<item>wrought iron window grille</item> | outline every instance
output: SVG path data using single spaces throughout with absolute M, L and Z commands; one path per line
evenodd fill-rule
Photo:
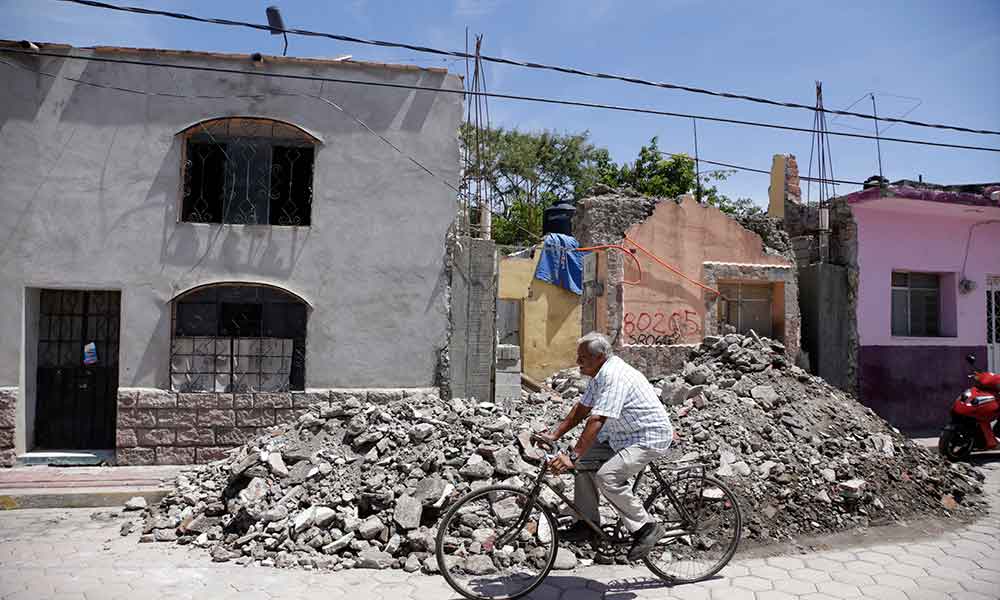
M 186 222 L 299 226 L 310 226 L 315 150 L 318 141 L 296 127 L 275 120 L 254 118 L 225 118 L 197 124 L 186 131 L 184 139 L 183 182 L 181 220 Z
M 172 333 L 170 363 L 171 388 L 181 392 L 276 392 L 305 389 L 305 346 L 307 306 L 292 294 L 266 286 L 220 284 L 197 289 L 174 301 L 172 313 Z

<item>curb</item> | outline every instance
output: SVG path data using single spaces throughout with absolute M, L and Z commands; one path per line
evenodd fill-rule
M 8 490 L 0 494 L 0 510 L 68 508 L 122 507 L 130 499 L 137 496 L 144 497 L 149 505 L 155 505 L 168 494 L 169 490 L 161 488 L 151 489 L 120 489 L 89 490 L 76 488 L 64 490 L 52 489 L 43 491 L 29 490 L 20 491 Z

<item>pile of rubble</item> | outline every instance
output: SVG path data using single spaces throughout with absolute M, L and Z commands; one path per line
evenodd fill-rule
M 451 502 L 468 491 L 496 483 L 525 486 L 536 471 L 522 460 L 518 446 L 527 447 L 527 432 L 545 429 L 560 421 L 587 385 L 575 369 L 558 373 L 545 382 L 556 392 L 523 393 L 521 401 L 502 405 L 458 399 L 446 401 L 427 393 L 365 404 L 351 397 L 330 401 L 232 451 L 229 458 L 181 473 L 171 494 L 122 527 L 123 536 L 139 525 L 143 542 L 173 542 L 206 548 L 213 560 L 339 570 L 356 567 L 435 571 L 434 538 L 438 519 Z M 964 464 L 950 464 L 906 438 L 847 395 L 786 361 L 781 344 L 754 336 L 707 337 L 681 372 L 655 383 L 670 411 L 679 439 L 674 458 L 699 461 L 729 484 L 739 496 L 746 523 L 745 539 L 763 543 L 844 530 L 920 516 L 973 514 L 977 507 L 981 474 Z M 572 546 L 560 554 L 559 567 L 572 569 L 578 559 L 597 558 L 590 547 Z M 559 498 L 543 489 L 543 499 L 555 506 Z M 560 480 L 571 495 L 571 476 Z
M 561 417 L 565 409 L 555 396 L 525 393 L 523 401 L 504 406 L 458 399 L 446 402 L 434 395 L 418 394 L 380 404 L 365 404 L 352 397 L 315 408 L 293 424 L 279 427 L 234 451 L 229 458 L 180 474 L 172 494 L 143 513 L 140 542 L 160 541 L 194 545 L 208 549 L 213 560 L 339 570 L 356 567 L 435 571 L 434 526 L 446 505 L 471 489 L 502 482 L 521 486 L 528 482 L 517 475 L 538 472 L 522 460 L 515 437 L 521 431 L 521 444 L 527 444 L 527 430 L 543 429 Z M 121 532 L 127 536 L 134 524 L 125 523 Z
M 782 344 L 764 338 L 732 334 L 721 337 L 707 337 L 681 372 L 654 383 L 669 409 L 678 438 L 674 457 L 701 462 L 733 489 L 740 499 L 746 526 L 745 539 L 765 543 L 929 516 L 969 516 L 975 514 L 983 475 L 969 465 L 948 463 L 931 451 L 906 438 L 873 412 L 848 395 L 787 361 Z M 548 381 L 566 398 L 576 397 L 585 384 L 575 369 L 557 374 Z

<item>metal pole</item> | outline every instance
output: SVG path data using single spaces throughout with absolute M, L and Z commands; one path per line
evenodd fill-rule
M 875 96 L 872 92 L 871 97 L 873 108 L 873 119 L 875 126 L 876 141 L 879 167 L 880 187 L 882 187 L 884 178 L 883 177 L 883 171 L 880 147 L 879 130 Z
M 702 198 L 701 187 L 698 145 L 697 126 L 697 119 L 692 119 L 693 124 L 694 136 L 695 158 L 696 194 L 696 200 L 700 203 Z

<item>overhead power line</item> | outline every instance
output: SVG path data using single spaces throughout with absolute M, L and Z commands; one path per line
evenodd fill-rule
M 209 99 L 213 100 L 230 99 L 259 99 L 268 95 L 303 97 L 322 101 L 332 106 L 354 120 L 366 130 L 379 138 L 397 152 L 405 156 L 423 170 L 440 179 L 447 187 L 461 194 L 461 191 L 403 151 L 390 141 L 370 128 L 356 116 L 339 105 L 323 96 L 282 90 L 274 91 L 264 94 L 240 94 L 218 95 L 161 92 L 102 83 L 75 77 L 41 71 L 0 59 L 0 63 L 6 66 L 52 78 L 61 78 L 86 86 L 138 95 L 162 97 L 177 99 Z M 771 171 L 741 165 L 699 158 L 700 162 L 732 169 L 769 175 Z M 676 157 L 691 157 L 684 153 L 674 153 L 658 150 L 661 155 Z M 833 180 L 837 183 L 855 185 L 864 185 L 863 182 L 844 180 Z M 800 180 L 813 180 L 814 178 L 800 176 Z
M 742 171 L 752 172 L 770 175 L 772 171 L 739 165 L 723 162 L 710 160 L 703 158 L 699 158 L 700 162 Z M 840 180 L 824 179 L 828 182 L 834 182 L 839 184 L 858 185 L 864 185 L 864 182 L 845 180 Z M 674 157 L 683 156 L 690 158 L 690 156 L 684 153 L 673 153 L 660 150 L 660 154 Z M 800 175 L 799 179 L 805 181 L 819 181 L 819 179 Z
M 590 102 L 491 92 L 479 92 L 461 89 L 439 88 L 400 83 L 367 81 L 309 75 L 251 71 L 229 68 L 175 64 L 94 56 L 82 56 L 6 47 L 0 48 L 0 52 L 15 54 L 52 57 L 56 58 L 195 71 L 235 74 L 245 76 L 337 83 L 375 87 L 383 87 L 452 94 L 467 95 L 606 110 L 718 122 L 772 129 L 812 133 L 812 129 L 777 124 L 727 118 Z M 881 141 L 1000 153 L 1000 148 L 899 138 L 881 137 Z M 872 135 L 843 132 L 828 132 L 832 135 L 862 139 L 877 139 Z
M 59 0 L 65 2 L 103 9 L 220 25 L 249 28 L 258 30 L 313 37 L 320 37 L 344 42 L 411 50 L 417 52 L 471 59 L 476 57 L 466 52 L 452 51 L 404 43 L 360 38 L 346 35 L 300 29 L 280 29 L 267 25 L 221 18 L 209 18 L 183 13 L 130 6 L 121 6 L 95 0 Z M 552 71 L 579 76 L 601 79 L 622 81 L 628 83 L 746 101 L 775 106 L 816 111 L 815 106 L 728 92 L 722 92 L 678 84 L 653 81 L 630 76 L 588 71 L 575 68 L 491 56 L 481 55 L 480 60 L 519 67 Z M 925 122 L 899 118 L 881 117 L 876 120 L 923 127 L 950 130 L 974 134 L 1000 135 L 1000 131 L 969 128 L 960 126 Z M 826 113 L 869 119 L 874 119 L 875 115 L 832 109 L 822 109 Z

